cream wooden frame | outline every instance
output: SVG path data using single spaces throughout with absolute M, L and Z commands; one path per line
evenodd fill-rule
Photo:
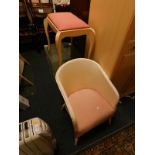
M 94 29 L 90 27 L 88 28 L 75 29 L 71 30 L 67 30 L 61 31 L 56 28 L 56 27 L 48 17 L 47 16 L 44 20 L 44 25 L 45 33 L 47 38 L 48 44 L 48 54 L 50 55 L 51 50 L 50 37 L 49 39 L 48 27 L 49 25 L 52 29 L 54 33 L 55 31 L 56 35 L 55 40 L 57 52 L 58 58 L 58 62 L 60 66 L 62 64 L 62 60 L 61 43 L 62 39 L 66 37 L 75 37 L 79 36 L 86 35 L 89 41 L 88 45 L 87 43 L 86 45 L 85 52 L 85 56 L 86 58 L 90 58 L 93 50 L 94 49 L 95 41 L 95 33 Z

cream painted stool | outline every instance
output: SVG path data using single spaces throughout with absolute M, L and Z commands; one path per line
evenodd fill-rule
M 92 51 L 94 47 L 95 41 L 95 32 L 93 28 L 92 28 L 87 24 L 79 18 L 70 12 L 54 12 L 56 13 L 51 13 L 47 15 L 47 16 L 44 20 L 44 27 L 48 43 L 48 53 L 50 49 L 51 51 L 50 37 L 49 39 L 48 28 L 49 25 L 56 34 L 55 41 L 57 52 L 58 58 L 58 62 L 60 66 L 62 63 L 62 62 L 61 43 L 63 38 L 68 37 L 76 37 L 84 35 L 86 35 L 89 41 L 89 42 L 86 46 L 85 56 L 86 58 L 90 58 Z

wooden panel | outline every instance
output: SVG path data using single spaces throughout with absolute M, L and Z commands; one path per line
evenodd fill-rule
M 110 78 L 113 72 L 114 68 L 116 64 L 126 37 L 129 27 L 131 24 L 134 14 L 134 0 L 91 0 L 90 6 L 89 21 L 90 26 L 91 26 L 95 29 L 96 33 L 96 44 L 93 56 L 92 58 L 100 64 L 106 72 Z
M 126 94 L 134 92 L 135 86 L 135 39 L 134 41 L 135 35 L 135 22 L 133 17 L 133 20 L 131 24 L 125 39 L 124 44 L 121 51 L 118 59 L 114 69 L 113 72 L 111 79 L 114 84 L 118 90 L 121 96 L 128 95 Z
M 135 67 L 135 56 L 134 52 L 130 52 L 132 53 L 129 53 L 123 56 L 122 60 L 119 66 L 119 68 L 115 74 L 115 77 L 112 78 L 112 80 L 114 84 L 118 90 L 120 94 L 125 94 L 125 93 L 130 86 L 130 90 L 132 86 L 133 90 L 134 88 L 134 83 Z M 131 82 L 132 81 L 134 82 Z

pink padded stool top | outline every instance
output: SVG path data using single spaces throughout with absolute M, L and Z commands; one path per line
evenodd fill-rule
M 55 13 L 51 13 L 47 15 L 49 16 L 47 16 L 50 21 L 56 26 L 58 30 L 62 31 L 63 30 L 69 30 L 76 29 L 89 28 L 89 25 L 87 24 L 82 20 L 70 12 L 57 12 Z
M 69 98 L 70 103 L 73 110 L 74 111 L 77 122 L 77 126 L 78 130 L 79 133 L 83 133 L 91 129 L 100 123 L 104 121 L 108 118 L 113 114 L 115 110 L 105 99 L 102 95 L 95 90 L 91 89 L 82 89 L 80 90 L 75 92 L 70 95 Z

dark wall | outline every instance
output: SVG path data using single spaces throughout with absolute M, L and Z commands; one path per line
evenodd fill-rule
M 71 0 L 70 7 L 70 11 L 76 15 L 87 23 L 88 23 L 89 11 L 90 4 L 90 0 Z M 72 41 L 73 45 L 71 50 L 72 52 L 72 57 L 83 57 L 84 55 L 85 47 L 85 43 L 86 37 L 84 36 L 80 37 L 73 38 L 73 43 Z

